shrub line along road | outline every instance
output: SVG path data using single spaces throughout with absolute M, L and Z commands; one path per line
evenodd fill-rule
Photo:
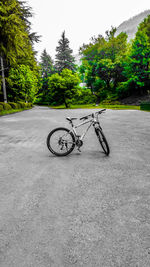
M 46 146 L 46 137 L 51 129 L 61 126 L 69 127 L 65 117 L 70 116 L 84 116 L 95 110 L 54 110 L 43 107 L 36 107 L 31 110 L 6 116 L 0 118 L 0 163 L 1 167 L 0 178 L 0 267 L 69 267 L 73 266 L 98 267 L 150 267 L 150 261 L 150 142 L 150 113 L 134 110 L 107 110 L 105 114 L 101 116 L 101 123 L 109 143 L 111 151 L 108 158 L 103 153 L 92 128 L 86 138 L 80 154 L 76 149 L 67 157 L 55 157 L 49 152 Z

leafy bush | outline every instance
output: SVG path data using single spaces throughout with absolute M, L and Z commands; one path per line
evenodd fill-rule
M 104 100 L 99 104 L 110 105 L 120 105 L 121 103 L 119 101 L 115 100 L 115 101 L 110 99 L 106 99 Z
M 46 101 L 46 96 L 45 99 L 42 99 L 42 97 L 40 97 L 36 98 L 36 100 L 34 102 L 35 105 L 48 105 L 53 104 L 49 102 L 51 101 Z
M 8 102 L 8 103 L 12 108 L 13 109 L 18 109 L 18 104 L 13 102 Z
M 11 106 L 7 103 L 5 103 L 4 108 L 6 110 L 10 110 L 11 108 Z
M 88 104 L 95 103 L 96 101 L 96 96 L 92 94 L 91 90 L 89 89 L 79 89 L 78 94 L 75 94 L 77 95 L 73 98 L 72 103 L 73 104 Z
M 136 88 L 135 77 L 133 79 L 133 77 L 124 82 L 122 82 L 117 86 L 116 91 L 117 94 L 120 99 L 130 96 L 136 92 L 135 89 L 138 89 Z
M 9 72 L 8 82 L 10 87 L 12 96 L 16 98 L 17 101 L 21 99 L 22 99 L 25 101 L 34 101 L 36 93 L 37 93 L 37 86 L 38 82 L 37 75 L 38 74 L 33 71 L 32 71 L 28 65 L 18 65 L 17 68 L 11 68 Z
M 10 110 L 11 108 L 11 107 L 8 103 L 0 102 L 0 105 L 2 105 L 4 110 Z
M 72 98 L 75 97 L 77 88 L 77 85 L 81 82 L 77 73 L 73 73 L 71 70 L 67 69 L 63 69 L 61 73 L 60 74 L 56 73 L 49 77 L 48 87 L 49 95 L 49 100 L 52 104 L 52 102 L 56 102 L 58 104 L 56 105 L 65 104 L 66 108 L 69 107 L 70 103 L 72 102 Z
M 4 109 L 4 103 L 5 102 L 0 102 L 0 105 L 2 105 Z
M 0 111 L 3 111 L 3 105 L 0 104 Z
M 28 103 L 24 103 L 24 108 L 28 108 Z
M 0 110 L 0 111 L 5 110 L 7 110 L 16 109 L 14 110 L 19 109 L 23 109 L 30 108 L 34 105 L 32 103 L 28 103 L 20 102 L 17 103 L 13 102 L 3 103 L 5 102 L 0 102 L 0 107 L 1 105 Z
M 19 101 L 16 103 L 19 104 L 21 108 L 25 108 L 26 107 L 26 103 Z
M 22 108 L 20 104 L 21 103 L 16 103 L 19 110 L 20 109 Z
M 142 104 L 141 102 L 140 109 L 143 110 L 148 110 L 149 112 L 150 108 L 150 102 L 143 102 Z
M 17 103 L 20 107 L 21 108 L 30 108 L 34 105 L 31 103 L 27 103 L 19 101 Z
M 31 103 L 26 103 L 26 107 L 29 108 L 33 107 L 33 104 Z

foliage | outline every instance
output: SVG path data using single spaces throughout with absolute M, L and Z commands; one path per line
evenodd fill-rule
M 0 102 L 0 105 L 3 106 L 4 109 L 7 109 L 7 107 L 14 109 L 26 108 L 30 108 L 34 105 L 32 103 L 18 102 L 14 103 L 16 102 L 7 102 L 9 103 Z
M 138 33 L 137 31 L 135 39 L 133 42 L 132 49 L 131 47 L 131 52 L 129 56 L 130 60 L 129 71 L 129 78 L 131 81 L 132 82 L 133 81 L 136 92 L 137 93 L 141 94 L 146 93 L 150 85 L 150 71 L 149 67 L 150 59 L 150 43 L 148 43 L 148 38 L 144 31 L 142 31 L 138 30 Z
M 118 93 L 118 95 L 123 96 L 128 96 L 132 94 L 141 95 L 145 94 L 147 93 L 149 88 L 150 88 L 150 45 L 148 37 L 146 33 L 145 29 L 141 30 L 140 26 L 133 41 L 132 46 L 130 50 L 130 52 L 128 56 L 128 60 L 127 60 L 124 68 L 124 72 L 126 77 L 126 81 L 121 83 L 120 84 L 117 89 Z
M 97 38 L 92 39 L 92 43 L 88 45 L 84 45 L 80 50 L 82 57 L 82 66 L 80 66 L 80 73 L 84 76 L 84 80 L 87 84 L 87 85 L 91 90 L 97 97 L 97 101 L 101 101 L 111 94 L 115 92 L 117 86 L 121 79 L 124 80 L 123 67 L 123 62 L 126 57 L 128 47 L 127 42 L 127 36 L 124 32 L 115 37 L 116 29 L 112 28 L 111 30 L 106 32 L 106 37 L 100 36 Z
M 24 103 L 22 102 L 18 103 L 10 102 L 8 103 L 0 102 L 0 116 L 3 115 L 10 114 L 12 113 L 21 111 L 32 108 L 33 104 L 32 106 L 32 103 Z
M 87 45 L 84 44 L 80 49 L 80 53 L 82 57 L 82 64 L 79 69 L 80 74 L 83 80 L 91 90 L 97 97 L 97 101 L 100 102 L 106 99 L 116 98 L 121 98 L 134 94 L 138 95 L 147 93 L 150 86 L 150 33 L 149 29 L 150 21 L 150 16 L 148 16 L 140 25 L 136 34 L 135 38 L 131 44 L 127 44 L 127 36 L 125 33 L 121 33 L 117 36 L 115 35 L 116 29 L 112 27 L 111 30 L 106 32 L 106 37 L 99 35 L 98 38 L 92 38 L 90 43 Z
M 64 31 L 61 36 L 61 38 L 58 43 L 58 46 L 56 48 L 56 53 L 57 51 L 56 58 L 55 67 L 57 72 L 60 73 L 61 73 L 63 69 L 68 69 L 74 71 L 75 71 L 75 60 L 72 54 L 72 48 L 71 50 L 69 46 L 69 42 L 68 38 L 65 37 L 65 31 Z
M 2 108 L 5 110 L 10 110 L 11 108 L 11 107 L 8 103 L 0 102 L 0 105 L 4 107 Z
M 57 104 L 62 104 L 64 103 L 66 107 L 69 107 L 73 97 L 74 96 L 77 94 L 77 85 L 79 84 L 80 80 L 77 73 L 73 73 L 71 70 L 67 69 L 63 69 L 61 73 L 59 74 L 57 73 L 52 75 L 49 79 L 49 99 L 50 103 Z
M 40 66 L 41 73 L 42 77 L 46 77 L 46 78 L 52 75 L 53 73 L 54 75 L 54 65 L 53 61 L 51 57 L 47 52 L 46 49 L 44 49 L 41 55 Z
M 31 24 L 29 19 L 32 15 L 31 8 L 27 6 L 25 2 L 16 0 L 10 0 L 6 1 L 2 0 L 0 3 L 0 55 L 3 59 L 4 63 L 6 83 L 7 87 L 8 98 L 12 99 L 13 95 L 11 93 L 11 88 L 7 82 L 8 77 L 10 69 L 14 68 L 18 68 L 19 65 L 24 65 L 29 67 L 31 71 L 35 71 L 34 72 L 38 78 L 38 72 L 37 63 L 35 57 L 35 53 L 33 47 L 34 42 L 39 41 L 39 37 L 35 33 L 31 33 Z
M 4 110 L 3 107 L 4 106 L 0 104 L 0 112 Z
M 141 110 L 145 110 L 150 111 L 150 102 L 143 102 L 142 104 L 141 102 L 140 108 Z
M 18 68 L 12 68 L 10 69 L 8 81 L 11 88 L 11 94 L 16 101 L 21 100 L 27 101 L 29 102 L 33 102 L 35 98 L 35 95 L 37 91 L 37 83 L 38 81 L 36 76 L 33 71 L 30 70 L 29 66 L 21 65 L 19 65 Z
M 0 4 L 0 48 L 1 54 L 6 60 L 8 64 L 15 64 L 22 60 L 28 62 L 33 67 L 35 63 L 31 62 L 36 60 L 34 58 L 34 53 L 32 49 L 32 44 L 34 40 L 38 41 L 38 37 L 34 34 L 30 34 L 30 24 L 31 24 L 28 19 L 28 18 L 32 16 L 32 13 L 30 12 L 30 8 L 25 6 L 25 2 L 23 2 L 15 0 L 10 0 L 6 1 L 2 0 Z
M 37 62 L 35 57 L 36 53 L 34 50 L 34 43 L 39 41 L 39 36 L 35 33 L 31 33 L 31 23 L 29 19 L 32 17 L 32 11 L 25 1 L 15 0 L 2 0 L 0 3 L 0 56 L 3 60 L 4 64 L 8 98 L 11 106 L 16 106 L 16 101 L 23 101 L 34 102 L 37 96 L 37 102 L 56 104 L 56 105 L 65 103 L 66 107 L 73 103 L 97 103 L 106 101 L 106 103 L 113 99 L 115 101 L 126 96 L 135 95 L 147 94 L 150 87 L 150 14 L 139 26 L 135 37 L 131 44 L 127 44 L 127 34 L 121 33 L 116 37 L 116 29 L 112 27 L 111 29 L 107 31 L 105 36 L 92 37 L 89 44 L 84 44 L 80 49 L 80 54 L 82 58 L 82 64 L 79 68 L 79 75 L 76 72 L 75 59 L 72 54 L 73 52 L 69 45 L 69 41 L 65 35 L 65 31 L 63 32 L 56 48 L 56 59 L 55 64 L 44 48 L 42 54 L 39 66 L 37 66 Z M 82 83 L 86 83 L 87 88 L 82 89 L 78 86 L 80 81 L 79 77 L 80 76 Z M 0 91 L 0 99 L 3 99 L 2 89 Z M 0 87 L 2 87 L 2 80 L 0 75 Z M 27 104 L 20 103 L 21 108 Z M 0 103 L 1 110 L 5 106 Z
M 19 101 L 16 103 L 19 104 L 21 108 L 30 108 L 34 105 L 31 103 L 27 103 Z
M 92 94 L 91 90 L 86 88 L 87 89 L 82 88 L 78 88 L 78 94 L 76 94 L 72 100 L 72 104 L 91 104 L 96 102 L 96 96 L 93 94 Z
M 47 97 L 48 87 L 48 81 L 50 76 L 55 72 L 54 68 L 54 64 L 52 59 L 50 55 L 47 53 L 46 49 L 44 49 L 41 55 L 41 59 L 39 64 L 40 68 L 40 87 L 38 93 L 38 97 L 40 100 L 40 102 L 44 102 Z
M 138 106 L 131 105 L 127 105 L 111 104 L 101 104 L 97 105 L 93 104 L 74 104 L 69 108 L 73 109 L 77 109 L 77 108 L 81 109 L 85 108 L 86 109 L 100 109 L 104 108 L 109 109 L 115 109 L 119 110 L 124 109 L 138 110 L 141 108 Z M 57 106 L 53 106 L 54 109 L 64 109 L 66 108 L 65 105 L 61 105 Z
M 16 55 L 20 56 L 25 52 L 21 50 L 24 45 L 25 47 L 25 41 L 27 37 L 27 33 L 25 31 L 25 26 L 24 22 L 21 18 L 20 6 L 19 5 L 18 1 L 14 0 L 10 1 L 9 0 L 7 1 L 1 1 L 0 6 L 0 49 L 1 53 L 4 57 L 5 54 L 6 59 L 10 61 L 11 62 L 15 62 L 16 60 Z
M 8 103 L 11 107 L 13 109 L 17 109 L 22 107 L 17 103 L 12 102 L 8 102 Z
M 150 15 L 148 15 L 144 20 L 144 21 L 140 23 L 138 30 L 138 31 L 142 31 L 143 32 L 144 31 L 148 38 L 148 42 L 150 45 Z

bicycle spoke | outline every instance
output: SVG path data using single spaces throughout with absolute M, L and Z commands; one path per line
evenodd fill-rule
M 49 135 L 47 139 L 47 145 L 50 151 L 55 154 L 60 156 L 62 155 L 66 155 L 70 153 L 73 149 L 75 145 L 75 142 L 73 134 L 67 129 L 65 128 L 58 128 L 54 130 L 49 134 Z

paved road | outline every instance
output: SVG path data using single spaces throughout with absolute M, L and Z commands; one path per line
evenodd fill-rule
M 66 116 L 84 116 L 92 110 L 53 110 L 43 107 L 35 107 L 34 109 L 11 115 L 0 117 L 0 163 L 1 167 L 0 192 L 0 267 L 7 267 L 126 267 L 150 267 L 150 261 L 150 146 L 150 113 L 138 111 L 121 111 L 109 110 L 102 116 L 101 122 L 110 145 L 111 153 L 108 158 L 103 154 L 92 128 L 86 139 L 81 154 L 76 150 L 67 157 L 59 158 L 52 155 L 48 150 L 45 143 L 48 132 L 55 127 L 63 125 L 67 127 Z

